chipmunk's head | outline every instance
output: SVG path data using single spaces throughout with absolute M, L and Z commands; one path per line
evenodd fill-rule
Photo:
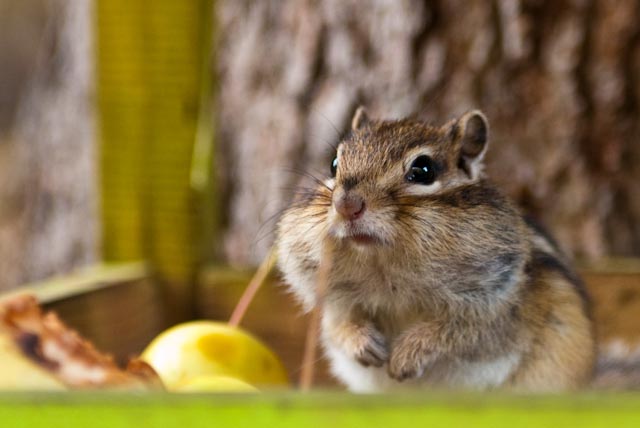
M 483 158 L 487 148 L 488 126 L 485 116 L 478 110 L 469 112 L 441 126 L 433 126 L 417 120 L 381 121 L 371 120 L 361 106 L 353 116 L 351 133 L 338 145 L 336 156 L 331 165 L 332 178 L 327 184 L 332 188 L 331 205 L 329 212 L 330 232 L 336 238 L 348 240 L 361 245 L 391 243 L 398 232 L 398 223 L 413 224 L 422 217 L 416 214 L 416 210 L 429 208 L 430 201 L 434 202 L 444 195 L 462 186 L 478 182 L 482 178 Z
M 399 283 L 420 284 L 420 290 L 466 289 L 472 287 L 495 287 L 513 282 L 522 266 L 527 249 L 526 233 L 519 212 L 502 194 L 483 178 L 483 158 L 487 149 L 488 127 L 486 119 L 480 111 L 472 111 L 441 126 L 434 126 L 418 120 L 379 121 L 369 119 L 363 109 L 358 109 L 353 119 L 351 132 L 338 145 L 335 158 L 330 166 L 332 177 L 305 192 L 286 211 L 278 225 L 279 264 L 288 282 L 294 286 L 310 308 L 313 303 L 313 288 L 307 287 L 318 268 L 323 249 L 330 248 L 332 255 L 331 286 L 346 293 L 359 293 L 360 298 L 370 292 L 379 297 L 378 304 L 388 298 L 400 305 L 408 305 L 415 295 L 409 292 L 386 295 L 384 289 L 365 288 L 386 270 Z

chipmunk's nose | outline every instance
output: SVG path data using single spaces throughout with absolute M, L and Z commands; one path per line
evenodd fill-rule
M 355 220 L 361 217 L 365 211 L 365 203 L 362 197 L 354 193 L 344 192 L 334 203 L 335 209 L 345 220 Z

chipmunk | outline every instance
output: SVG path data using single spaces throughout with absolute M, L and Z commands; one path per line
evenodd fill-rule
M 580 282 L 553 240 L 532 223 L 484 177 L 483 160 L 488 144 L 488 121 L 480 111 L 472 111 L 439 127 L 412 119 L 385 121 L 371 120 L 361 106 L 352 120 L 351 132 L 339 143 L 329 179 L 310 189 L 286 210 L 277 227 L 278 264 L 290 288 L 308 311 L 318 303 L 315 282 L 324 240 L 332 240 L 332 267 L 321 305 L 321 339 L 333 372 L 352 391 L 372 392 L 390 390 L 407 385 L 473 389 L 509 388 L 526 391 L 559 391 L 580 388 L 591 379 L 595 356 L 595 343 L 588 299 Z

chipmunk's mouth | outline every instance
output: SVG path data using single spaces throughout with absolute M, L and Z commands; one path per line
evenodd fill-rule
M 371 231 L 357 223 L 346 223 L 341 237 L 346 241 L 362 246 L 372 246 L 384 244 L 384 239 L 378 234 Z
M 334 236 L 333 237 L 345 242 L 351 242 L 363 246 L 369 246 L 382 244 L 383 240 L 380 236 L 366 231 L 358 230 L 360 228 L 345 226 L 333 228 L 330 233 Z
M 358 220 L 346 221 L 340 221 L 333 224 L 329 233 L 335 238 L 346 243 L 351 243 L 361 247 L 370 246 L 380 246 L 388 243 L 384 236 L 375 230 L 375 226 L 362 221 L 362 219 L 356 219 Z

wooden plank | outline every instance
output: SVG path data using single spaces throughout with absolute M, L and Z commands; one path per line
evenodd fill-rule
M 93 266 L 65 278 L 57 278 L 41 283 L 28 285 L 21 290 L 35 293 L 45 304 L 45 308 L 55 310 L 63 320 L 97 345 L 99 349 L 112 353 L 120 360 L 138 352 L 158 333 L 172 322 L 166 315 L 165 295 L 150 277 L 147 267 L 142 263 Z M 279 282 L 277 276 L 271 276 L 250 307 L 241 326 L 260 338 L 281 357 L 293 382 L 298 379 L 308 320 L 297 303 Z M 587 270 L 582 272 L 593 301 L 597 329 L 600 340 L 604 343 L 614 339 L 620 339 L 629 344 L 638 343 L 640 339 L 640 272 L 634 272 L 628 265 L 622 270 L 614 268 Z M 226 321 L 252 275 L 251 271 L 218 266 L 209 268 L 202 272 L 196 292 L 192 317 L 214 319 Z M 317 365 L 316 387 L 338 387 L 336 381 L 329 375 L 326 363 L 322 358 Z
M 596 323 L 596 331 L 601 343 L 606 344 L 613 341 L 620 341 L 634 347 L 640 346 L 640 270 L 634 271 L 626 267 L 621 270 L 608 269 L 604 270 L 584 271 L 583 276 L 593 303 L 594 316 Z
M 0 300 L 22 294 L 32 294 L 42 303 L 48 303 L 79 295 L 90 293 L 105 288 L 117 286 L 147 277 L 149 273 L 147 265 L 143 262 L 131 262 L 129 263 L 107 263 L 94 265 L 79 269 L 70 274 L 53 278 L 43 281 L 23 285 L 18 289 L 0 295 Z
M 385 428 L 396 427 L 447 427 L 538 428 L 542 427 L 623 428 L 640 426 L 640 395 L 513 396 L 454 394 L 432 394 L 361 395 L 334 394 L 273 394 L 249 396 L 200 395 L 180 396 L 176 395 L 90 394 L 58 394 L 0 395 L 0 418 L 4 426 L 15 428 L 41 426 L 50 428 L 99 427 L 111 428 L 151 426 L 159 428 L 166 427 L 215 428 L 228 427 L 279 427 Z

